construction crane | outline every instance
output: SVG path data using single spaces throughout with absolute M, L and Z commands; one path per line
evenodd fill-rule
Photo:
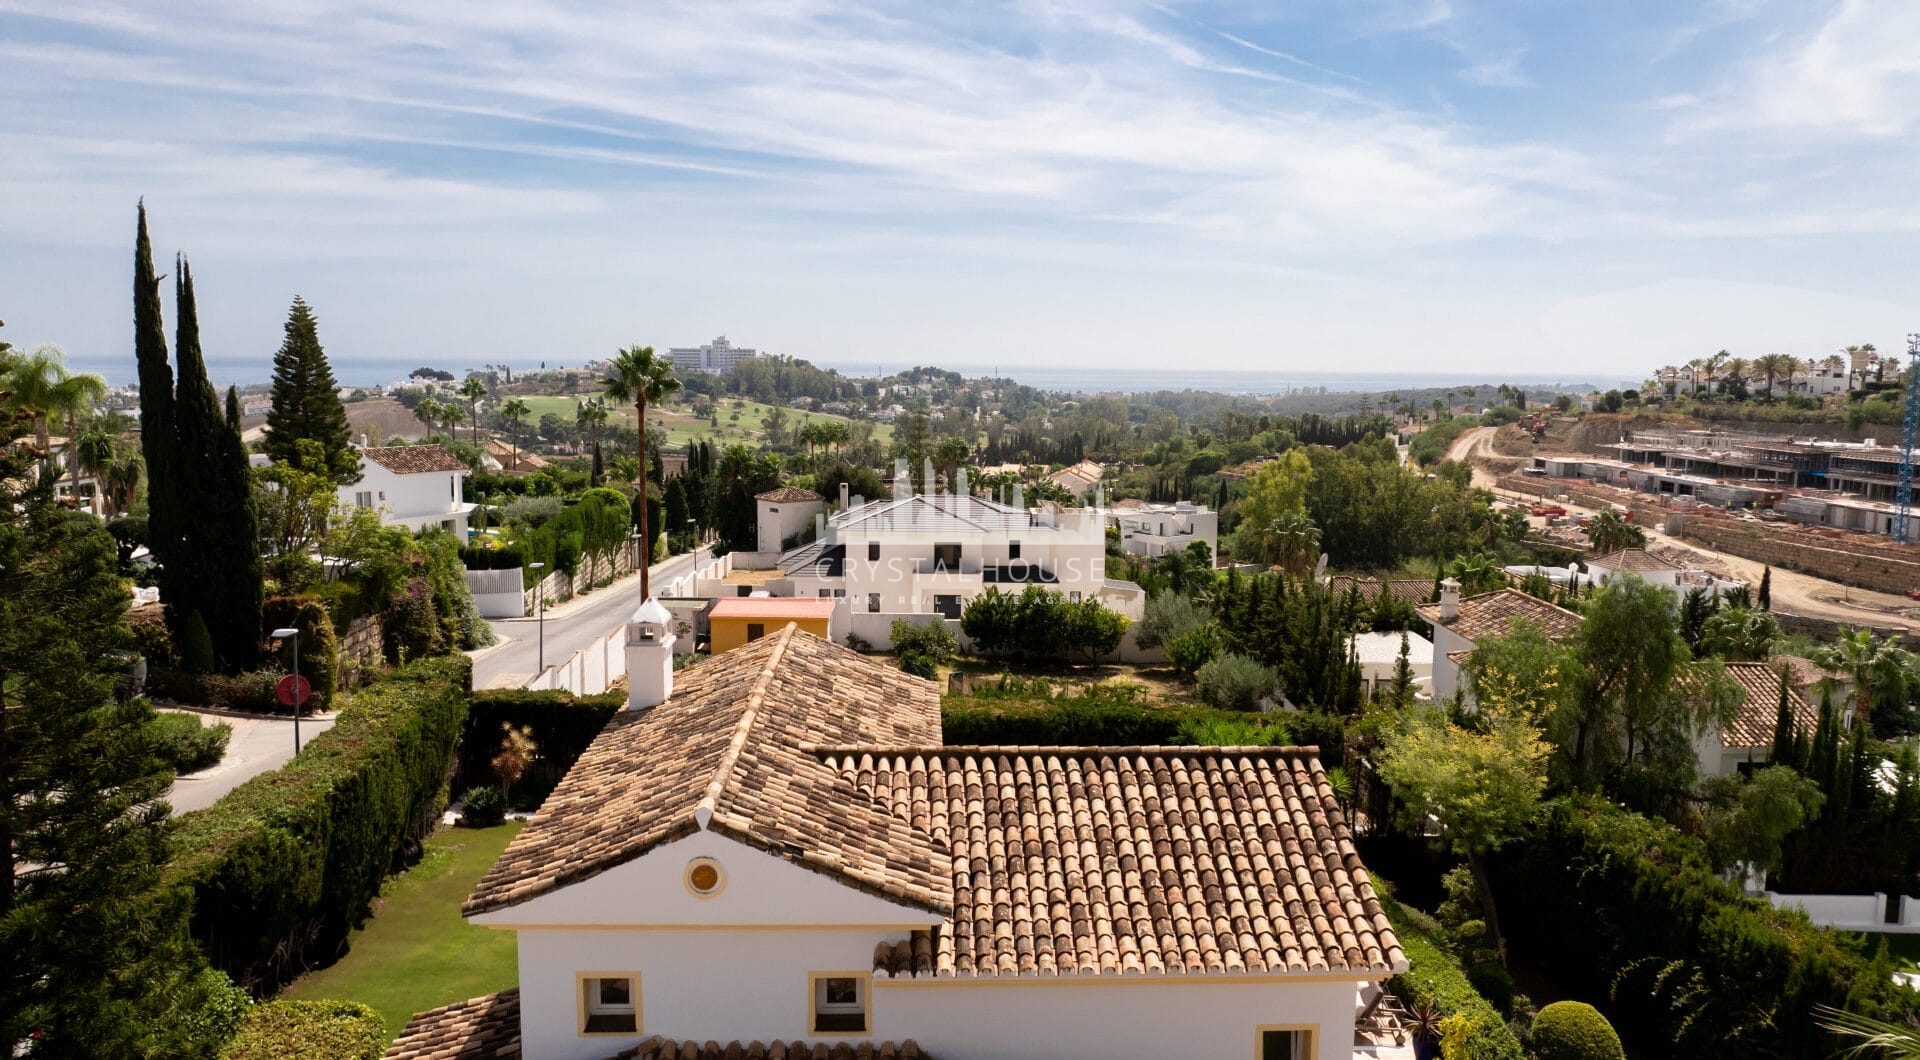
M 1909 539 L 1909 519 L 1912 496 L 1913 464 L 1916 435 L 1920 433 L 1920 333 L 1913 333 L 1908 336 L 1909 363 L 1906 381 L 1906 401 L 1896 497 L 1897 511 L 1893 527 L 1893 537 L 1896 542 L 1906 543 Z

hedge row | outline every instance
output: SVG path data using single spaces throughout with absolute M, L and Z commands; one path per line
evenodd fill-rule
M 1831 1055 L 1841 1044 L 1815 1024 L 1814 1006 L 1825 1004 L 1881 1016 L 1904 1018 L 1919 1009 L 1912 991 L 1891 982 L 1892 961 L 1866 952 L 1860 937 L 1814 928 L 1802 914 L 1778 911 L 1715 877 L 1698 843 L 1668 826 L 1591 799 L 1556 802 L 1531 840 L 1495 861 L 1495 885 L 1509 942 L 1539 961 L 1552 961 L 1575 994 L 1609 998 L 1614 1022 L 1639 1029 L 1644 1040 L 1672 1041 L 1675 1054 L 1702 1057 L 1799 1057 Z
M 944 696 L 942 708 L 943 739 L 949 745 L 1035 746 L 1146 746 L 1180 744 L 1184 728 L 1213 721 L 1246 722 L 1250 715 L 1202 706 L 1166 705 L 1150 699 L 1139 685 L 1106 683 L 1091 686 L 1076 694 L 1049 693 L 1046 681 L 1006 678 L 1003 685 L 976 686 L 972 694 Z M 1320 746 L 1322 761 L 1330 767 L 1341 763 L 1344 750 L 1344 721 L 1340 717 L 1315 710 L 1272 716 L 1286 726 L 1296 744 Z
M 282 1001 L 255 1004 L 245 1013 L 239 1032 L 221 1052 L 222 1060 L 381 1060 L 389 1043 L 384 1022 L 378 1013 L 366 1005 L 348 1001 Z
M 1388 989 L 1410 1007 L 1423 1004 L 1435 1006 L 1444 1017 L 1465 1016 L 1471 1023 L 1462 1055 L 1449 1054 L 1446 1060 L 1522 1060 L 1525 1053 L 1498 1010 L 1475 990 L 1458 961 L 1434 939 L 1428 919 L 1399 905 L 1389 897 L 1381 900 L 1409 963 L 1409 970 L 1388 980 Z
M 625 705 L 625 693 L 614 692 L 578 697 L 564 690 L 487 689 L 474 693 L 460 739 L 451 792 L 456 797 L 469 789 L 495 783 L 491 759 L 500 747 L 504 724 L 530 727 L 538 752 L 535 760 L 511 792 L 514 803 L 536 802 L 553 789 L 614 714 Z
M 195 892 L 193 931 L 212 963 L 256 995 L 268 992 L 308 966 L 337 958 L 351 928 L 364 920 L 385 876 L 413 854 L 440 812 L 456 741 L 467 713 L 472 665 L 463 655 L 419 661 L 342 700 L 338 720 L 285 767 L 250 780 L 207 809 L 183 816 L 169 878 Z

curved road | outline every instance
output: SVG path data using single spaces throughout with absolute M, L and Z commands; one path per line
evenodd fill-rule
M 606 586 L 547 609 L 544 625 L 544 657 L 548 666 L 563 662 L 573 653 L 624 624 L 640 604 L 638 578 L 630 574 Z M 537 618 L 492 620 L 492 628 L 502 643 L 470 653 L 474 660 L 474 688 L 517 687 L 539 671 L 541 627 Z M 657 594 L 662 583 L 687 574 L 708 557 L 704 551 L 676 556 L 651 566 L 651 578 Z
M 1897 595 L 1850 587 L 1831 581 L 1791 571 L 1773 569 L 1770 591 L 1774 608 L 1790 614 L 1847 624 L 1913 630 L 1917 624 L 1903 612 L 1915 607 L 1915 603 Z M 1476 427 L 1463 432 L 1448 449 L 1447 459 L 1471 462 L 1474 485 L 1506 497 L 1530 500 L 1534 499 L 1495 488 L 1493 475 L 1482 468 L 1478 458 L 1497 456 L 1492 446 L 1497 427 Z M 1644 526 L 1650 543 L 1685 549 L 1703 555 L 1725 567 L 1731 574 L 1757 587 L 1765 565 L 1708 547 L 1698 542 L 1672 537 L 1653 526 Z M 1561 504 L 1571 513 L 1592 515 L 1595 511 L 1570 503 Z

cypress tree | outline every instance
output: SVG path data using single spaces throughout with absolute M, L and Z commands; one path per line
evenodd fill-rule
M 1770 593 L 1771 571 L 1770 565 L 1763 568 L 1763 575 L 1758 587 L 1758 606 L 1763 611 L 1770 611 L 1771 599 Z
M 191 610 L 191 594 L 195 587 L 183 570 L 178 497 L 174 463 L 176 437 L 173 374 L 169 365 L 158 280 L 154 270 L 144 202 L 139 207 L 135 257 L 134 298 L 135 346 L 140 392 L 141 444 L 148 482 L 149 508 L 149 548 L 160 564 L 158 580 L 171 629 L 177 638 L 181 630 L 180 624 Z
M 237 394 L 237 388 L 230 385 L 225 398 L 225 420 L 228 427 L 237 434 L 241 431 L 241 409 Z
M 602 482 L 604 471 L 602 451 L 600 444 L 597 440 L 593 443 L 592 462 L 589 483 L 590 487 L 598 487 Z
M 1769 764 L 1786 765 L 1803 772 L 1806 763 L 1794 759 L 1795 731 L 1794 718 L 1790 706 L 1788 669 L 1783 666 L 1780 673 L 1780 687 L 1775 728 L 1769 756 Z
M 338 386 L 317 335 L 317 323 L 308 304 L 298 297 L 294 299 L 285 325 L 283 343 L 274 358 L 274 372 L 264 448 L 274 461 L 297 464 L 296 442 L 305 438 L 318 442 L 325 451 L 328 470 L 340 486 L 361 480 L 360 458 L 351 446 L 351 431 L 344 407 L 338 396 Z
M 195 297 L 189 264 L 177 258 L 176 292 L 178 380 L 175 399 L 179 467 L 193 470 L 190 511 L 194 512 L 183 573 L 198 580 L 195 602 L 207 626 L 218 666 L 228 670 L 252 669 L 261 652 L 264 573 L 247 452 L 234 425 L 229 425 L 207 375 L 199 343 Z
M 1830 697 L 1823 696 L 1817 724 L 1808 758 L 1808 773 L 1821 787 L 1831 803 L 1838 756 L 1838 723 Z

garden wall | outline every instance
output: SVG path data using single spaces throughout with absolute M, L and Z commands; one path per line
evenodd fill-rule
M 338 635 L 339 658 L 342 663 L 354 662 L 363 667 L 380 665 L 384 658 L 384 632 L 382 620 L 377 613 L 352 619 L 346 631 Z
M 1820 577 L 1853 586 L 1901 595 L 1920 586 L 1920 552 L 1899 546 L 1888 540 L 1870 543 L 1794 529 L 1778 524 L 1757 524 L 1744 521 L 1686 515 L 1678 519 L 1677 536 L 1757 562 Z

